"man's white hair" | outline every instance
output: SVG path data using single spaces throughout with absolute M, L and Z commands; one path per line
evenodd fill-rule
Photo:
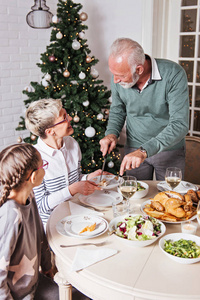
M 128 59 L 128 63 L 131 68 L 134 69 L 139 65 L 143 65 L 145 61 L 145 56 L 144 51 L 140 44 L 133 40 L 128 38 L 117 38 L 119 39 L 115 40 L 111 46 L 110 52 L 110 56 L 117 57 L 119 58 L 120 57 L 126 56 Z

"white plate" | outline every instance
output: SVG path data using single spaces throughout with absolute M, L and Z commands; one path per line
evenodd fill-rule
M 116 204 L 120 203 L 123 199 L 122 194 L 121 196 L 118 192 L 106 190 L 96 190 L 94 193 L 88 196 L 80 195 L 79 198 L 80 202 L 87 205 L 92 206 L 104 207 L 108 207 L 112 206 L 112 202 L 116 202 Z
M 142 241 L 138 241 L 130 240 L 123 238 L 117 235 L 114 236 L 117 238 L 118 238 L 118 240 L 124 243 L 129 246 L 140 247 L 144 247 L 149 245 L 155 242 L 156 241 L 165 233 L 166 229 L 165 225 L 159 220 L 158 221 L 161 225 L 161 232 L 159 236 L 154 239 Z M 111 220 L 111 221 L 109 224 L 109 230 L 110 232 L 117 228 L 117 224 L 121 221 L 122 221 L 127 217 L 125 216 L 120 216 Z M 137 216 L 137 214 L 130 214 L 126 216 Z
M 200 261 L 200 257 L 196 258 L 185 258 L 177 257 L 168 253 L 164 250 L 164 241 L 167 240 L 171 239 L 172 241 L 176 241 L 181 239 L 194 241 L 199 247 L 200 245 L 200 237 L 195 235 L 184 233 L 172 233 L 174 234 L 169 234 L 164 236 L 159 242 L 159 246 L 162 252 L 171 259 L 179 263 L 184 264 L 192 264 Z
M 71 215 L 66 217 L 59 221 L 56 225 L 56 230 L 61 234 L 67 236 L 72 236 L 78 238 L 93 238 L 98 236 L 102 234 L 107 231 L 108 227 L 108 222 L 104 219 L 98 216 L 84 215 Z M 84 232 L 80 235 L 80 231 L 87 226 L 90 226 L 95 223 L 96 223 L 96 227 L 94 231 L 90 232 Z
M 174 222 L 170 221 L 162 220 L 162 222 L 167 223 L 174 224 L 178 224 L 193 220 L 194 219 L 195 219 L 197 215 L 195 213 L 195 215 L 190 218 L 190 219 L 179 221 Z M 148 200 L 144 202 L 143 202 L 140 209 L 141 209 L 141 210 L 144 215 L 148 215 L 144 210 L 146 204 L 150 204 L 152 200 Z M 160 220 L 159 218 L 158 220 Z
M 172 191 L 174 191 L 181 194 L 186 194 L 188 190 L 192 189 L 196 191 L 197 190 L 197 186 L 191 183 L 185 181 L 181 181 L 179 185 Z M 164 181 L 162 181 L 157 184 L 157 189 L 160 191 L 169 191 L 170 189 L 166 182 Z
M 119 185 L 120 180 L 122 180 L 122 178 L 114 175 L 103 175 L 102 178 L 103 180 L 104 178 L 110 180 L 107 186 L 101 186 L 101 188 L 106 190 L 115 188 L 116 187 Z M 90 181 L 94 181 L 97 185 L 98 184 L 100 180 L 100 176 L 95 176 L 97 177 L 92 177 L 94 178 L 90 179 Z M 111 180 L 109 179 L 112 178 Z

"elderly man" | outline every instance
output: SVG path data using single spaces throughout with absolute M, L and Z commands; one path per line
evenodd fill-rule
M 140 180 L 149 180 L 153 179 L 154 169 L 157 180 L 164 180 L 166 167 L 173 166 L 181 168 L 183 175 L 185 164 L 185 137 L 188 132 L 189 126 L 189 105 L 187 79 L 185 72 L 181 66 L 174 62 L 164 59 L 154 59 L 145 54 L 141 46 L 136 42 L 127 38 L 120 38 L 115 41 L 111 47 L 109 59 L 109 69 L 113 75 L 111 83 L 112 101 L 107 129 L 104 137 L 100 142 L 102 154 L 110 153 L 116 146 L 117 140 L 126 120 L 126 130 L 127 136 L 125 148 L 125 155 L 121 164 L 120 171 L 120 176 L 126 171 L 126 175 L 134 175 Z

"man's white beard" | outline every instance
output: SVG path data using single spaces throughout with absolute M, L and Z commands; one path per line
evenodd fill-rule
M 139 78 L 139 75 L 136 73 L 133 74 L 133 78 L 132 82 L 128 83 L 124 82 L 119 82 L 119 83 L 123 88 L 127 89 L 133 87 L 137 82 Z

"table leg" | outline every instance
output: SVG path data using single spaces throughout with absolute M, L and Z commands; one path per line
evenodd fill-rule
M 66 280 L 64 279 L 60 273 L 61 272 L 57 272 L 54 277 L 55 282 L 58 284 L 59 288 L 59 299 L 62 300 L 72 300 L 72 287 L 70 283 Z

